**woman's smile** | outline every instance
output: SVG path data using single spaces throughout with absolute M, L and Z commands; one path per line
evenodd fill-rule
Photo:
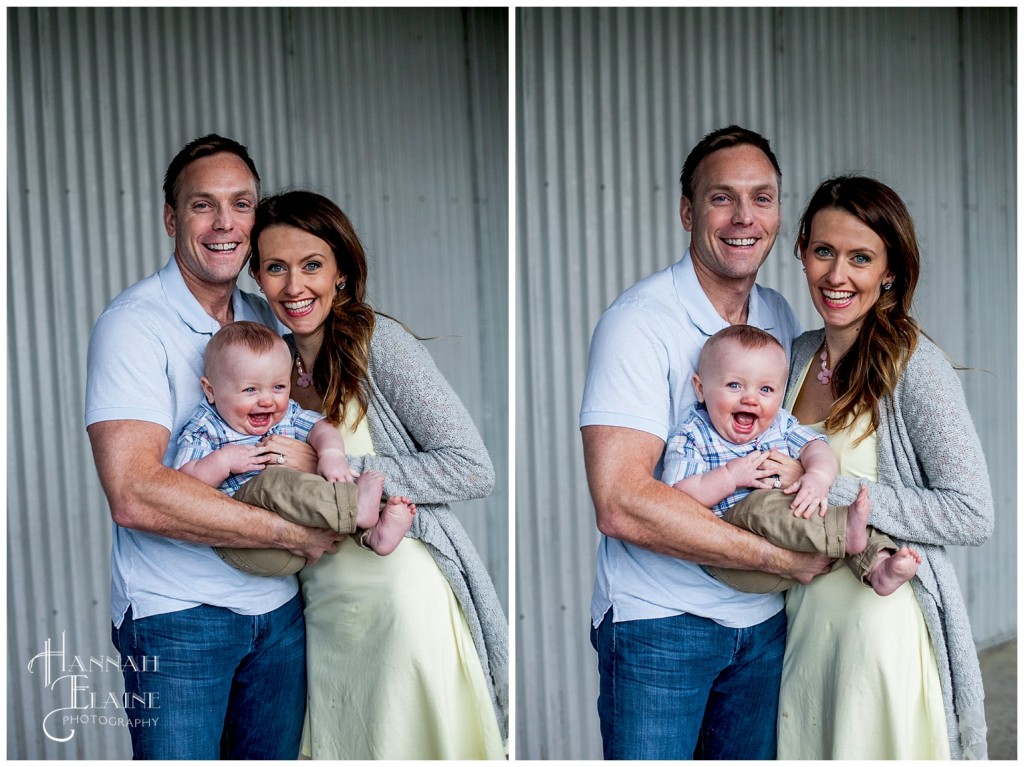
M 888 267 L 887 250 L 885 244 L 875 232 L 851 214 L 835 208 L 824 208 L 815 214 L 812 221 L 808 241 L 802 249 L 803 262 L 812 299 L 826 326 L 834 330 L 855 331 L 878 300 L 884 283 L 894 278 Z
M 282 302 L 285 310 L 291 317 L 302 317 L 310 313 L 315 299 L 311 298 L 300 301 L 288 301 Z
M 329 243 L 299 228 L 283 224 L 268 227 L 260 233 L 258 242 L 260 261 L 257 280 L 278 319 L 298 337 L 308 336 L 319 331 L 331 313 L 340 282 L 344 279 L 339 272 L 335 255 Z

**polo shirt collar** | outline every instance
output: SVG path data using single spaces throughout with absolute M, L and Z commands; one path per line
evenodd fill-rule
M 720 316 L 701 286 L 694 270 L 690 248 L 688 246 L 682 259 L 673 266 L 673 277 L 679 302 L 686 310 L 693 325 L 707 337 L 727 327 L 729 323 Z M 760 295 L 759 288 L 756 284 L 752 286 L 748 301 L 748 324 L 769 331 L 774 330 L 774 323 Z
M 196 333 L 214 334 L 221 328 L 220 323 L 212 317 L 208 315 L 186 285 L 175 257 L 172 255 L 169 261 L 159 272 L 160 282 L 168 302 L 186 325 Z M 243 317 L 244 313 L 241 291 L 235 286 L 232 296 L 232 305 L 236 319 Z

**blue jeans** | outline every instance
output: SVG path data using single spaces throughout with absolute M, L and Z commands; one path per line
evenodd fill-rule
M 281 607 L 264 615 L 246 616 L 209 605 L 133 620 L 130 608 L 119 628 L 113 627 L 112 638 L 123 662 L 127 702 L 134 702 L 134 710 L 126 710 L 135 759 L 296 759 L 299 751 L 306 697 L 305 630 L 299 595 Z
M 598 706 L 605 759 L 775 759 L 778 698 L 786 633 L 785 610 L 756 626 L 733 630 L 706 618 L 687 614 L 664 618 L 613 623 L 610 610 L 598 628 L 591 631 L 591 641 L 599 655 L 600 691 Z

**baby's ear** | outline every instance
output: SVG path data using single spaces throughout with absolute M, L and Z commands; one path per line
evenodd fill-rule
M 204 376 L 200 381 L 202 388 L 208 404 L 213 405 L 215 404 L 214 395 L 214 391 L 208 379 Z
M 698 402 L 704 403 L 703 389 L 701 380 L 698 374 L 695 373 L 692 377 L 692 382 L 696 395 Z

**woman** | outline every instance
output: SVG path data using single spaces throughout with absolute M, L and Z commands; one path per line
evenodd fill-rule
M 803 334 L 795 341 L 786 405 L 801 422 L 825 430 L 841 464 L 829 501 L 838 505 L 852 503 L 861 484 L 866 484 L 873 507 L 871 523 L 901 544 L 911 544 L 923 557 L 916 576 L 890 596 L 880 597 L 860 583 L 840 561 L 830 573 L 788 591 L 786 608 L 789 624 L 779 711 L 779 759 L 872 759 L 987 758 L 982 682 L 966 610 L 945 545 L 981 545 L 993 531 L 993 505 L 985 460 L 957 377 L 943 353 L 923 334 L 909 312 L 919 272 L 919 252 L 911 218 L 901 199 L 886 185 L 867 177 L 842 177 L 825 182 L 813 196 L 801 220 L 797 247 L 814 305 L 824 321 L 824 329 Z
M 311 192 L 293 191 L 262 201 L 251 236 L 253 251 L 249 268 L 279 320 L 291 330 L 295 353 L 292 396 L 304 407 L 321 411 L 342 430 L 354 471 L 377 470 L 385 475 L 385 494 L 410 496 L 417 504 L 417 514 L 410 534 L 391 555 L 382 558 L 360 547 L 354 537 L 345 540 L 336 555 L 326 556 L 300 573 L 305 609 L 309 687 L 304 754 L 319 759 L 459 759 L 504 758 L 507 721 L 507 623 L 488 574 L 448 503 L 488 495 L 495 480 L 491 463 L 471 419 L 422 346 L 401 324 L 375 312 L 365 301 L 367 270 L 363 249 L 346 215 L 329 200 Z M 272 449 L 283 454 L 289 466 L 309 469 L 312 460 L 305 445 L 275 437 Z

